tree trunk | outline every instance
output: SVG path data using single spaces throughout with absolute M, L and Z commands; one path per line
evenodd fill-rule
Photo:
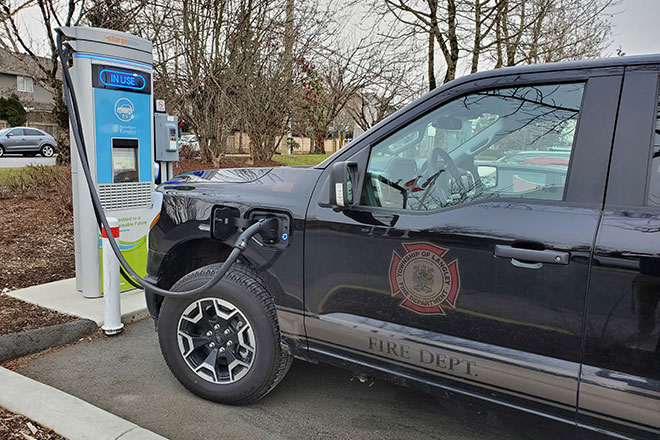
M 478 64 L 480 55 L 481 47 L 481 27 L 482 23 L 481 18 L 481 4 L 480 0 L 475 0 L 474 6 L 475 8 L 475 27 L 473 48 L 472 52 L 471 73 L 476 73 L 478 70 Z
M 458 42 L 457 27 L 457 12 L 455 0 L 447 0 L 447 15 L 448 27 L 447 38 L 449 45 L 450 52 L 449 53 L 449 59 L 447 59 L 447 72 L 445 76 L 444 83 L 448 82 L 455 79 L 460 50 Z
M 63 98 L 62 83 L 56 79 L 50 82 L 53 89 L 54 107 L 52 112 L 58 126 L 59 131 L 59 135 L 57 140 L 59 152 L 55 162 L 59 165 L 64 165 L 70 163 L 71 159 L 71 152 L 70 147 L 71 145 L 69 129 L 69 115 Z
M 310 152 L 310 154 L 325 154 L 324 146 L 325 136 L 326 131 L 316 131 L 314 134 L 313 143 L 313 147 Z
M 430 31 L 429 35 L 428 48 L 428 71 L 429 87 L 429 91 L 433 90 L 437 87 L 436 82 L 434 71 L 434 46 L 435 40 L 434 33 Z

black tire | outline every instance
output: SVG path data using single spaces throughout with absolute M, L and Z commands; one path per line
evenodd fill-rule
M 46 157 L 52 157 L 54 154 L 54 148 L 50 145 L 46 144 L 41 147 L 40 152 L 41 156 Z
M 255 271 L 237 261 L 218 284 L 204 294 L 185 298 L 165 298 L 159 314 L 158 331 L 161 350 L 168 367 L 180 383 L 193 393 L 203 398 L 220 403 L 238 405 L 253 403 L 268 394 L 283 378 L 291 365 L 292 357 L 287 347 L 282 344 L 274 301 L 267 291 L 264 283 Z M 179 327 L 183 321 L 182 314 L 199 300 L 209 301 L 214 298 L 229 302 L 244 316 L 253 332 L 255 342 L 250 367 L 243 376 L 231 383 L 216 383 L 201 376 L 193 370 L 184 357 L 179 344 Z M 203 267 L 185 276 L 176 283 L 172 290 L 179 291 L 188 290 L 202 285 L 214 276 L 220 265 L 216 264 Z M 211 351 L 205 343 L 195 350 Z M 240 346 L 237 342 L 235 350 Z

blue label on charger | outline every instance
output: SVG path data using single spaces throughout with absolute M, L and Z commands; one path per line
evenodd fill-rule
M 102 184 L 114 183 L 113 162 L 113 140 L 116 146 L 137 145 L 137 162 L 138 182 L 150 182 L 152 178 L 151 153 L 151 98 L 149 94 L 134 93 L 113 89 L 94 88 L 94 100 L 96 135 L 97 165 L 97 183 Z M 130 156 L 119 157 L 118 152 L 114 152 L 117 157 L 114 158 L 116 166 L 130 168 L 131 164 Z

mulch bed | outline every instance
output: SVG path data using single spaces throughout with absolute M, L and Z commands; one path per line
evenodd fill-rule
M 78 318 L 22 301 L 4 294 L 0 294 L 0 335 L 2 335 L 41 328 L 77 320 Z
M 73 218 L 71 213 L 63 212 L 57 201 L 58 194 L 54 190 L 44 189 L 41 193 L 31 190 L 20 193 L 5 191 L 0 192 L 0 292 L 7 288 L 11 290 L 68 278 L 75 276 L 74 257 Z
M 19 193 L 4 190 L 0 192 L 0 335 L 34 329 L 76 320 L 77 318 L 57 312 L 10 297 L 2 292 L 68 278 L 75 276 L 74 259 L 73 219 L 71 214 L 63 211 L 57 200 L 58 195 L 53 189 L 45 188 L 40 192 L 29 190 Z
M 39 440 L 66 439 L 53 431 L 38 424 L 23 416 L 15 414 L 3 408 L 0 408 L 0 439 L 5 440 Z

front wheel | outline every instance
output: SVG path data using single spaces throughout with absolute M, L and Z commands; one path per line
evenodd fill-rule
M 54 150 L 52 146 L 48 145 L 43 145 L 41 148 L 40 152 L 43 157 L 52 157 L 54 153 Z
M 3 146 L 1 144 L 0 146 L 0 157 L 4 156 L 5 151 Z
M 292 358 L 286 347 L 282 345 L 274 302 L 256 273 L 244 265 L 236 262 L 219 283 L 204 294 L 183 298 L 165 298 L 159 315 L 158 332 L 161 350 L 168 366 L 174 375 L 186 388 L 205 399 L 228 404 L 247 404 L 259 400 L 274 388 L 284 376 L 291 364 Z M 178 291 L 188 290 L 202 285 L 214 276 L 220 265 L 210 265 L 197 270 L 185 276 L 174 285 L 173 290 Z

